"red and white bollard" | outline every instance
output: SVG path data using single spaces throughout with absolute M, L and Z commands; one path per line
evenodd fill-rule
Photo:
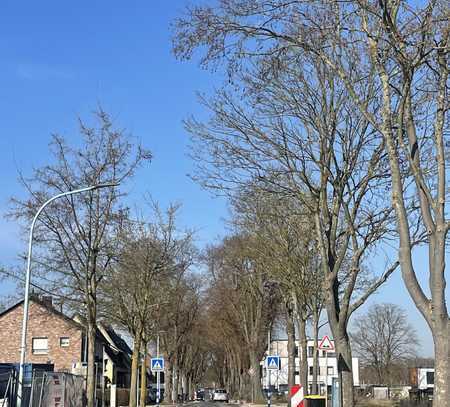
M 290 391 L 291 399 L 291 407 L 304 407 L 304 393 L 303 389 L 301 385 L 295 385 L 293 386 L 292 386 Z

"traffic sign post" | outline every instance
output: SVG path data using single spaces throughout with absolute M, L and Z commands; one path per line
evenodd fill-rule
M 267 378 L 267 383 L 268 387 L 267 391 L 268 403 L 268 407 L 270 407 L 271 403 L 271 370 L 279 370 L 280 366 L 280 356 L 274 355 L 269 355 L 266 360 Z
M 326 404 L 328 407 L 328 351 L 334 351 L 334 346 L 328 336 L 324 336 L 318 347 L 321 350 L 325 352 L 325 382 L 326 400 Z
M 275 355 L 272 355 L 267 357 L 267 369 L 272 370 L 279 370 L 280 366 L 280 357 Z
M 323 338 L 319 344 L 318 348 L 321 350 L 326 351 L 334 351 L 334 346 L 333 344 L 327 335 L 323 337 Z
M 159 406 L 160 400 L 160 372 L 165 370 L 164 369 L 164 358 L 160 357 L 159 356 L 159 337 L 158 335 L 157 342 L 157 353 L 158 357 L 154 358 L 151 359 L 151 368 L 152 372 L 156 372 L 157 380 L 157 387 L 156 402 Z
M 160 357 L 156 358 L 152 358 L 151 361 L 151 369 L 153 372 L 164 371 L 164 359 Z

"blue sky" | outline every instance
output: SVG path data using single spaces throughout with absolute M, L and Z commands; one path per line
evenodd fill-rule
M 25 247 L 16 224 L 3 218 L 10 196 L 23 194 L 17 181 L 17 173 L 19 169 L 29 174 L 32 167 L 41 165 L 48 160 L 48 144 L 51 133 L 58 132 L 73 141 L 77 140 L 77 116 L 89 118 L 90 113 L 100 103 L 115 119 L 118 125 L 126 128 L 154 153 L 154 160 L 150 166 L 140 171 L 134 181 L 128 185 L 131 201 L 138 204 L 146 190 L 164 206 L 173 201 L 183 202 L 181 221 L 184 226 L 197 229 L 198 244 L 202 246 L 224 233 L 223 219 L 227 214 L 225 202 L 203 191 L 185 175 L 193 169 L 187 154 L 187 136 L 180 121 L 191 113 L 203 116 L 195 96 L 196 91 L 210 91 L 220 80 L 218 76 L 198 68 L 195 63 L 180 63 L 172 56 L 169 24 L 183 9 L 187 2 L 183 0 L 160 0 L 127 2 L 95 1 L 66 2 L 43 0 L 39 2 L 21 2 L 4 0 L 0 7 L 0 149 L 1 153 L 0 166 L 1 181 L 0 196 L 0 265 L 12 265 Z M 432 354 L 432 343 L 424 322 L 410 301 L 398 273 L 370 302 L 392 302 L 405 307 L 422 340 L 422 355 Z M 10 291 L 10 285 L 4 283 L 0 290 L 0 296 Z

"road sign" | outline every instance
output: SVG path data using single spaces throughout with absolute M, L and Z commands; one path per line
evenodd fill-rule
M 153 372 L 164 371 L 164 358 L 152 358 L 151 361 L 151 369 Z
M 334 350 L 334 346 L 328 336 L 324 336 L 318 347 L 320 350 L 325 351 L 332 351 Z
M 291 407 L 304 407 L 304 394 L 303 389 L 301 385 L 296 385 L 292 386 L 290 391 L 291 397 L 290 403 Z
M 280 367 L 280 358 L 281 357 L 272 355 L 267 357 L 267 368 L 270 369 L 274 369 L 278 370 Z

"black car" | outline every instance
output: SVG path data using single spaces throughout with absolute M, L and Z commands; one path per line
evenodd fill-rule
M 198 401 L 204 401 L 205 399 L 205 391 L 203 390 L 198 390 L 196 391 L 195 400 Z

